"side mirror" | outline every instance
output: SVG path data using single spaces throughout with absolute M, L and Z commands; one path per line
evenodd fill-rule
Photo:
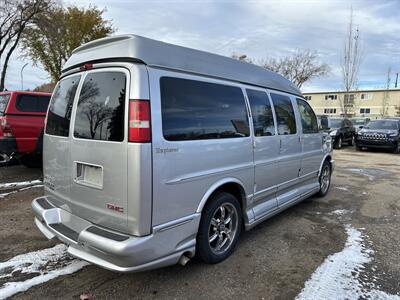
M 363 126 L 359 126 L 359 129 L 363 129 L 365 127 Z

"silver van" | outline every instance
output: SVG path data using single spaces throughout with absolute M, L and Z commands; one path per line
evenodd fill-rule
M 279 75 L 257 66 L 216 55 L 132 35 L 124 35 L 101 39 L 85 44 L 75 50 L 64 66 L 62 77 L 55 89 L 49 106 L 44 137 L 43 162 L 45 196 L 33 200 L 32 205 L 37 226 L 48 239 L 57 238 L 68 245 L 68 251 L 73 255 L 108 269 L 121 272 L 135 272 L 179 263 L 184 264 L 195 255 L 207 263 L 217 263 L 228 257 L 233 251 L 243 229 L 247 230 L 283 210 L 313 195 L 323 196 L 327 194 L 334 164 L 330 136 L 319 131 L 315 114 L 297 87 Z

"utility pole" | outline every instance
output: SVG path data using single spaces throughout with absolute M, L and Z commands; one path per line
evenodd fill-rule
M 23 89 L 23 72 L 24 68 L 30 63 L 28 63 L 24 64 L 24 65 L 21 69 L 21 89 L 23 92 L 24 87 Z

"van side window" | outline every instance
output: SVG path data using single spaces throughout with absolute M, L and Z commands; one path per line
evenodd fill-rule
M 266 92 L 254 90 L 246 89 L 246 92 L 248 96 L 252 113 L 254 132 L 255 136 L 270 136 L 275 135 L 275 128 L 272 110 L 270 102 L 268 96 Z
M 318 130 L 318 125 L 317 118 L 314 112 L 308 103 L 301 99 L 297 98 L 296 100 L 298 105 L 299 110 L 302 124 L 303 132 L 305 134 L 316 133 L 320 132 Z
M 249 127 L 247 113 L 244 96 L 240 88 L 231 86 L 177 78 L 164 77 L 160 78 L 161 98 L 162 123 L 165 140 L 176 141 L 210 139 L 235 138 L 245 137 L 249 136 Z
M 35 112 L 46 113 L 48 105 L 50 100 L 50 96 L 41 96 L 25 94 L 21 94 L 17 96 L 16 103 L 16 107 L 19 111 L 24 112 Z
M 78 138 L 108 141 L 123 141 L 124 137 L 124 122 L 126 77 L 124 73 L 120 72 L 94 72 L 87 75 L 83 83 L 78 102 L 76 113 L 74 129 L 74 136 Z
M 47 118 L 46 129 L 46 133 L 52 135 L 68 137 L 69 133 L 69 129 L 72 107 L 78 84 L 82 76 L 78 75 L 69 77 L 60 81 L 54 91 L 51 101 Z
M 297 130 L 296 127 L 296 123 L 294 111 L 291 101 L 289 97 L 284 95 L 271 93 L 271 96 L 275 111 L 277 120 L 278 134 L 281 135 L 296 134 Z

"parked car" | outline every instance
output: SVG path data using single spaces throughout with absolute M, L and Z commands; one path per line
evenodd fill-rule
M 356 131 L 352 123 L 349 119 L 345 118 L 331 117 L 325 116 L 321 116 L 321 128 L 326 132 L 332 137 L 333 145 L 335 149 L 341 149 L 344 143 L 354 147 L 354 143 Z
M 45 196 L 33 200 L 32 205 L 36 224 L 46 237 L 59 239 L 68 245 L 69 253 L 105 268 L 121 272 L 139 271 L 179 263 L 184 264 L 195 254 L 206 263 L 217 263 L 228 257 L 233 251 L 243 228 L 247 230 L 285 209 L 313 195 L 323 196 L 327 194 L 334 164 L 330 136 L 319 131 L 315 114 L 297 87 L 280 75 L 254 65 L 208 53 L 164 43 L 133 35 L 124 35 L 97 40 L 77 48 L 66 63 L 50 104 L 44 138 L 43 168 L 44 174 Z
M 0 165 L 5 164 L 16 157 L 22 164 L 29 167 L 33 167 L 41 165 L 41 161 L 43 137 L 43 131 L 47 108 L 50 100 L 51 94 L 47 93 L 14 91 L 12 92 L 0 92 Z
M 391 149 L 395 153 L 400 153 L 400 119 L 392 118 L 394 119 L 386 118 L 385 119 L 373 120 L 368 123 L 365 127 L 358 132 L 356 139 L 356 149 L 361 150 L 364 148 L 374 148 Z
M 370 118 L 358 117 L 356 118 L 352 118 L 350 119 L 356 131 L 357 132 L 363 128 L 370 120 Z

